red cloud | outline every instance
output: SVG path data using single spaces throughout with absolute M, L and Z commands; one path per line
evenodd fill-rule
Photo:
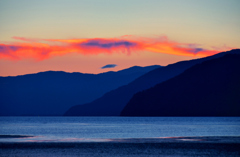
M 130 36 L 126 36 L 119 38 L 107 38 L 77 39 L 32 39 L 20 37 L 14 37 L 12 38 L 22 41 L 10 44 L 0 44 L 0 59 L 4 59 L 19 60 L 29 58 L 33 58 L 37 60 L 42 60 L 46 59 L 50 57 L 61 55 L 74 52 L 83 54 L 88 55 L 96 55 L 102 53 L 113 53 L 117 52 L 130 54 L 131 52 L 138 51 L 146 51 L 176 55 L 191 56 L 199 56 L 203 57 L 215 54 L 220 51 L 214 50 L 207 50 L 194 46 L 194 44 L 186 44 L 170 41 L 165 37 L 157 38 L 142 38 Z

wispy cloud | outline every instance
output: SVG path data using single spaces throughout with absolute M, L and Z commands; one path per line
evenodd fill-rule
M 100 68 L 102 69 L 109 68 L 113 68 L 117 66 L 116 64 L 108 64 Z
M 35 39 L 20 37 L 12 37 L 19 42 L 7 43 L 0 43 L 0 59 L 19 60 L 28 58 L 32 58 L 38 60 L 43 60 L 55 56 L 64 55 L 68 53 L 80 53 L 86 55 L 97 55 L 103 53 L 109 54 L 116 53 L 124 53 L 129 55 L 133 52 L 140 51 L 147 51 L 159 53 L 163 53 L 175 55 L 188 56 L 199 56 L 203 57 L 215 54 L 221 51 L 218 49 L 209 50 L 201 48 L 198 44 L 181 43 L 169 40 L 168 38 L 164 36 L 159 38 L 148 38 L 129 36 L 125 36 L 118 38 L 103 38 L 69 39 Z

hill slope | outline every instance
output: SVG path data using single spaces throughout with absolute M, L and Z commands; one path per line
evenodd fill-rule
M 229 54 L 219 58 L 210 60 L 194 66 L 190 68 L 183 73 L 169 80 L 157 85 L 154 87 L 139 93 L 135 94 L 123 110 L 121 114 L 123 116 L 240 116 L 240 54 Z
M 56 72 L 52 71 L 42 72 L 35 74 L 31 74 L 13 77 L 0 77 L 0 115 L 11 116 L 27 115 L 34 116 L 54 116 L 63 115 L 70 107 L 79 103 L 86 103 L 100 97 L 105 93 L 111 90 L 127 84 L 142 75 L 152 70 L 161 67 L 159 66 L 139 67 L 135 66 L 127 69 L 116 72 L 109 72 L 95 75 L 95 74 L 70 73 L 62 72 Z
M 119 116 L 121 111 L 122 111 L 125 106 L 135 93 L 149 88 L 152 87 L 157 84 L 172 78 L 180 74 L 192 66 L 202 62 L 208 60 L 215 58 L 218 58 L 225 55 L 226 54 L 230 54 L 239 53 L 240 50 L 236 49 L 238 50 L 227 51 L 229 52 L 223 52 L 209 57 L 198 59 L 187 61 L 183 61 L 160 68 L 156 69 L 145 74 L 135 80 L 127 85 L 118 88 L 107 93 L 102 97 L 90 103 L 74 106 L 69 109 L 65 114 L 65 116 Z

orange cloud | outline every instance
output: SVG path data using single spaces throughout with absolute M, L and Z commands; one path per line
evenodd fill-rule
M 209 50 L 203 49 L 193 44 L 187 44 L 170 41 L 167 37 L 155 38 L 143 38 L 131 36 L 125 36 L 118 38 L 110 38 L 72 39 L 35 39 L 20 37 L 13 37 L 13 38 L 21 41 L 8 44 L 0 44 L 0 59 L 21 60 L 21 59 L 32 58 L 38 60 L 43 60 L 55 56 L 63 55 L 74 52 L 79 53 L 86 55 L 96 55 L 102 53 L 112 54 L 113 53 L 124 53 L 129 54 L 136 51 L 147 51 L 159 53 L 163 53 L 175 55 L 190 56 L 198 56 L 203 57 L 215 54 L 219 52 L 219 50 Z

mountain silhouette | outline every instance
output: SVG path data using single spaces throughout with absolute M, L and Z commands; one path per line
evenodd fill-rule
M 98 74 L 69 73 L 58 71 L 52 71 L 42 72 L 35 74 L 31 74 L 13 77 L 0 77 L 0 116 L 18 116 L 22 115 L 37 116 L 59 116 L 64 114 L 70 107 L 75 105 L 79 103 L 85 103 L 93 101 L 95 99 L 101 97 L 105 93 L 111 90 L 127 84 L 142 75 L 154 69 L 161 67 L 162 66 L 155 66 L 141 67 L 136 66 L 116 72 L 109 72 Z
M 144 91 L 137 93 L 133 97 L 125 107 L 121 113 L 121 116 L 240 116 L 240 53 L 238 54 L 228 54 L 222 57 L 203 62 L 188 69 L 181 74 L 173 78 Z
M 203 62 L 212 59 L 221 57 L 226 54 L 230 54 L 239 53 L 238 49 L 232 50 L 227 52 L 223 52 L 215 55 L 203 58 L 187 61 L 183 61 L 153 70 L 141 76 L 132 82 L 128 84 L 111 91 L 103 95 L 102 97 L 95 100 L 90 103 L 88 103 L 71 107 L 64 115 L 67 116 L 119 116 L 121 112 L 126 105 L 135 93 L 145 90 L 158 84 L 162 82 L 172 78 L 180 74 L 192 66 Z

